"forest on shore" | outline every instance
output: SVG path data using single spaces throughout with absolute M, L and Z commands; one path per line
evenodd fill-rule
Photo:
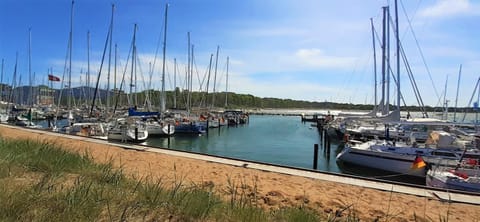
M 189 95 L 188 91 L 179 89 L 178 86 L 175 91 L 166 91 L 166 104 L 167 108 L 185 109 L 190 101 L 190 107 L 217 107 L 231 109 L 264 109 L 268 108 L 275 109 L 323 109 L 346 110 L 373 110 L 374 104 L 362 104 L 344 103 L 329 101 L 312 101 L 262 97 L 249 94 L 240 94 L 232 92 L 221 92 L 211 93 L 194 91 Z M 76 87 L 71 89 L 71 93 L 62 92 L 58 89 L 52 89 L 44 85 L 36 86 L 32 88 L 25 86 L 14 88 L 13 93 L 9 93 L 10 86 L 4 85 L 1 93 L 3 101 L 11 101 L 18 104 L 29 104 L 29 99 L 44 96 L 46 94 L 54 96 L 55 104 L 60 99 L 62 105 L 66 105 L 70 94 L 76 104 L 91 104 L 95 89 L 91 87 Z M 158 107 L 160 102 L 160 91 L 156 90 L 147 90 L 131 94 L 124 91 L 115 90 L 111 90 L 109 96 L 106 90 L 99 89 L 98 91 L 96 104 L 106 104 L 108 98 L 111 105 L 118 101 L 118 106 L 124 106 L 132 103 L 141 106 L 149 103 L 153 107 Z M 475 112 L 476 110 L 472 107 L 449 107 L 447 112 Z M 417 106 L 402 106 L 400 110 L 414 112 L 421 111 L 421 107 Z M 445 107 L 437 107 L 427 106 L 423 108 L 428 112 L 443 112 Z M 394 109 L 393 104 L 390 109 Z

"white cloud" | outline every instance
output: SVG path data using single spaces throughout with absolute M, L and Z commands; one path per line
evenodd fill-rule
M 352 57 L 346 57 L 327 55 L 322 50 L 315 48 L 308 49 L 300 49 L 295 52 L 295 57 L 300 63 L 310 67 L 319 68 L 347 68 L 349 69 L 354 66 L 356 58 Z
M 470 15 L 474 14 L 478 15 L 479 13 L 478 9 L 479 7 L 473 4 L 471 4 L 469 0 L 439 0 L 436 4 L 430 7 L 426 8 L 420 12 L 420 15 L 424 17 L 433 17 L 437 18 L 446 17 L 452 17 L 462 15 Z

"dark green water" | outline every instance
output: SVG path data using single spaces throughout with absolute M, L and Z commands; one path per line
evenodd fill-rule
M 364 176 L 380 179 L 412 183 L 423 185 L 425 183 L 423 179 L 414 178 L 392 177 L 392 172 L 385 172 L 363 167 L 351 165 L 346 165 L 336 162 L 336 155 L 340 152 L 343 147 L 338 141 L 331 141 L 330 155 L 323 151 L 322 139 L 316 127 L 312 127 L 310 122 L 302 123 L 299 116 L 263 115 L 251 115 L 249 124 L 241 125 L 237 127 L 223 127 L 209 130 L 208 134 L 202 135 L 183 135 L 177 134 L 169 138 L 149 138 L 144 145 L 185 151 L 260 162 L 309 169 L 313 169 L 314 144 L 319 144 L 318 163 L 317 170 L 331 172 Z
M 170 144 L 167 138 L 148 138 L 147 145 L 186 151 L 195 152 L 262 162 L 304 168 L 312 169 L 313 163 L 314 144 L 319 144 L 321 149 L 321 138 L 316 127 L 311 127 L 310 123 L 302 123 L 299 116 L 259 115 L 251 115 L 249 124 L 241 125 L 237 127 L 223 127 L 215 129 L 210 129 L 207 135 L 198 136 L 176 135 L 170 138 Z M 332 143 L 330 156 L 324 155 L 323 150 L 319 149 L 318 166 L 318 170 L 334 172 L 341 172 L 335 160 L 337 148 L 337 144 Z

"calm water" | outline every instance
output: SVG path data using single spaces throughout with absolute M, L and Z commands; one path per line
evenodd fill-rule
M 314 144 L 321 144 L 321 138 L 316 128 L 309 125 L 312 123 L 302 123 L 299 116 L 273 116 L 252 115 L 250 118 L 250 123 L 236 127 L 223 127 L 215 129 L 210 129 L 208 135 L 197 136 L 177 135 L 170 138 L 170 145 L 167 138 L 148 138 L 147 145 L 180 150 L 209 154 L 226 157 L 230 157 L 256 161 L 311 169 L 313 166 L 313 160 Z M 321 170 L 335 172 L 341 172 L 335 160 L 337 145 L 332 143 L 330 156 L 325 156 L 322 150 L 319 151 L 318 169 Z
M 241 125 L 237 127 L 223 127 L 215 129 L 210 129 L 208 134 L 202 135 L 175 135 L 169 138 L 148 138 L 146 145 L 184 151 L 194 152 L 261 162 L 309 169 L 313 169 L 313 160 L 314 144 L 319 144 L 318 166 L 317 170 L 322 171 L 350 174 L 372 177 L 389 180 L 399 181 L 420 184 L 424 184 L 424 180 L 398 177 L 390 177 L 391 173 L 374 170 L 357 166 L 344 165 L 336 162 L 335 157 L 341 150 L 343 146 L 334 141 L 331 142 L 331 150 L 330 155 L 326 154 L 322 148 L 322 139 L 316 127 L 312 127 L 310 122 L 302 123 L 299 116 L 263 115 L 251 115 L 249 124 Z M 475 114 L 467 114 L 467 120 L 477 119 Z M 46 126 L 46 122 L 42 121 L 41 124 Z

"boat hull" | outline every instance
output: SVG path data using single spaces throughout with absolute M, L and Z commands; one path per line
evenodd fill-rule
M 147 130 L 139 130 L 135 131 L 134 129 L 110 129 L 108 133 L 107 139 L 110 140 L 126 141 L 133 142 L 143 142 L 147 139 L 149 134 Z
M 175 132 L 175 126 L 171 124 L 162 125 L 158 124 L 154 125 L 147 124 L 147 130 L 150 136 L 170 136 L 174 134 Z
M 478 176 L 470 178 L 462 178 L 456 175 L 450 171 L 442 170 L 428 170 L 426 178 L 426 185 L 431 187 L 435 187 L 439 188 L 459 190 L 473 192 L 480 192 L 480 182 Z
M 414 163 L 415 156 L 386 153 L 374 152 L 367 150 L 363 150 L 352 148 L 348 146 L 345 146 L 344 150 L 337 156 L 337 160 L 347 163 L 371 168 L 386 171 L 392 172 L 398 174 L 420 177 L 426 177 L 426 168 L 415 169 L 411 169 L 413 161 Z
M 203 125 L 195 123 L 180 123 L 175 126 L 175 132 L 178 134 L 201 134 L 206 133 L 206 129 Z

